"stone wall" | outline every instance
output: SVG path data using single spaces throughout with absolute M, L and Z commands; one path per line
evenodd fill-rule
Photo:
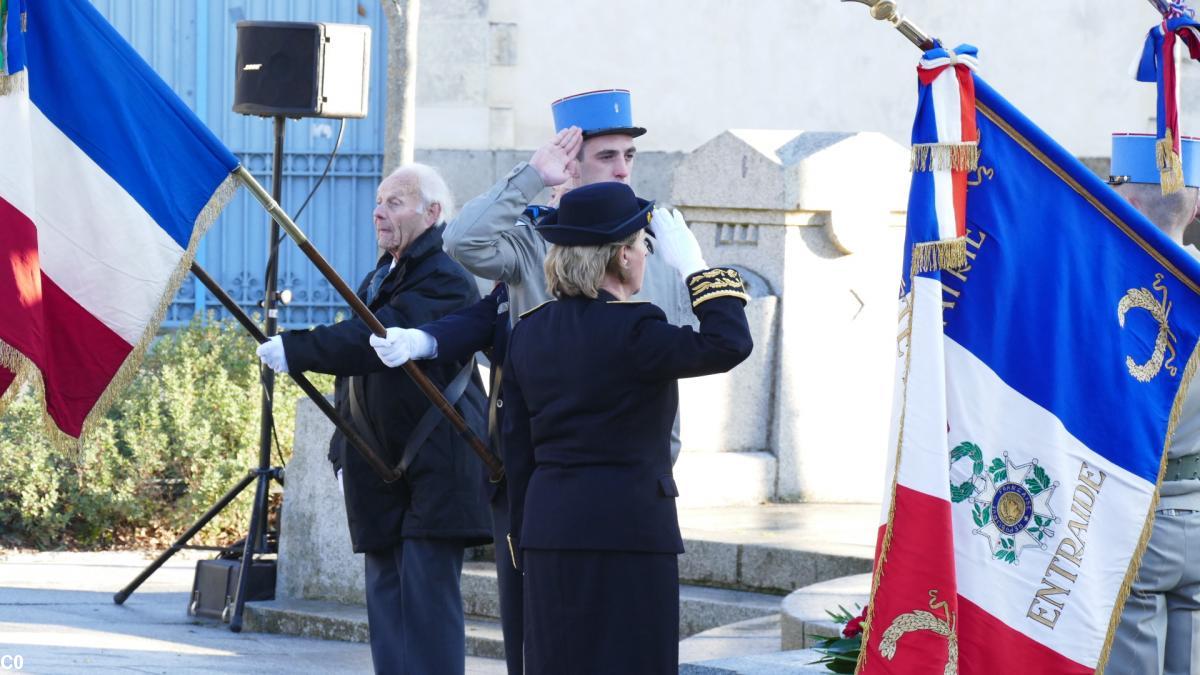
M 710 265 L 733 264 L 757 273 L 778 299 L 769 366 L 743 365 L 738 371 L 755 374 L 761 394 L 771 401 L 764 411 L 752 411 L 736 405 L 729 414 L 748 415 L 767 432 L 767 448 L 777 462 L 774 497 L 782 500 L 872 502 L 880 500 L 892 391 L 892 370 L 903 221 L 909 175 L 907 150 L 880 134 L 739 130 L 724 132 L 689 155 L 676 171 L 672 200 L 679 205 L 699 240 Z M 685 436 L 693 415 L 722 415 L 720 405 L 696 411 L 683 409 Z M 694 448 L 685 444 L 682 465 Z M 718 448 L 726 452 L 739 449 L 731 444 Z

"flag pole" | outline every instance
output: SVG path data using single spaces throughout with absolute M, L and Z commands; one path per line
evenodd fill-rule
M 389 483 L 399 480 L 399 475 L 385 463 L 355 429 L 342 418 L 319 390 L 302 373 L 289 373 L 289 375 L 304 392 L 358 451 L 384 482 Z M 264 343 L 269 339 L 241 308 L 207 272 L 199 264 L 192 262 L 191 269 L 193 274 L 259 344 Z
M 898 13 L 896 2 L 889 0 L 840 0 L 844 2 L 856 2 L 867 6 L 873 18 L 891 23 L 897 30 L 919 48 L 923 50 L 933 49 L 934 43 L 932 38 L 909 20 Z
M 364 321 L 373 334 L 380 337 L 386 337 L 386 328 L 330 265 L 294 222 L 271 196 L 243 166 L 239 165 L 233 173 L 251 192 L 273 219 L 277 222 L 350 306 L 355 315 Z M 499 460 L 473 432 L 459 413 L 450 404 L 442 393 L 414 363 L 410 361 L 401 366 L 426 396 L 451 423 L 459 434 L 468 442 L 487 468 L 491 482 L 498 482 L 504 477 L 504 470 Z

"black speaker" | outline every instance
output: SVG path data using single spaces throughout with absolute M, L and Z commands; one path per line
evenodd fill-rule
M 368 26 L 347 24 L 293 22 L 241 21 L 237 23 L 237 66 L 233 111 L 241 114 L 265 116 L 352 118 L 366 117 L 368 108 L 370 31 Z

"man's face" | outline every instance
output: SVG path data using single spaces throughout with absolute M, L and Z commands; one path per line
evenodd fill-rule
M 578 184 L 585 185 L 600 182 L 614 181 L 629 184 L 636 151 L 633 137 L 627 135 L 611 134 L 591 138 L 584 141 L 580 152 L 581 158 L 578 164 L 579 177 Z
M 437 221 L 441 206 L 434 204 L 423 210 L 418 181 L 415 175 L 406 172 L 386 178 L 377 189 L 377 206 L 372 213 L 378 246 L 395 256 L 399 256 L 407 246 Z

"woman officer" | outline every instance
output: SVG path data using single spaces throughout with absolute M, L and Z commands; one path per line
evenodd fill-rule
M 505 382 L 505 464 L 510 487 L 513 559 L 522 561 L 525 578 L 525 654 L 527 675 L 677 673 L 678 650 L 678 554 L 683 551 L 675 504 L 678 493 L 671 473 L 670 434 L 678 397 L 676 379 L 728 371 L 749 356 L 752 344 L 743 309 L 747 296 L 738 273 L 731 269 L 707 269 L 696 241 L 678 214 L 653 221 L 658 251 L 687 283 L 701 329 L 671 326 L 658 306 L 626 300 L 640 288 L 648 249 L 644 231 L 650 223 L 653 203 L 638 199 L 627 185 L 611 182 L 583 186 L 564 195 L 559 210 L 538 223 L 538 230 L 551 245 L 545 264 L 548 291 L 557 299 L 528 312 L 511 334 Z

